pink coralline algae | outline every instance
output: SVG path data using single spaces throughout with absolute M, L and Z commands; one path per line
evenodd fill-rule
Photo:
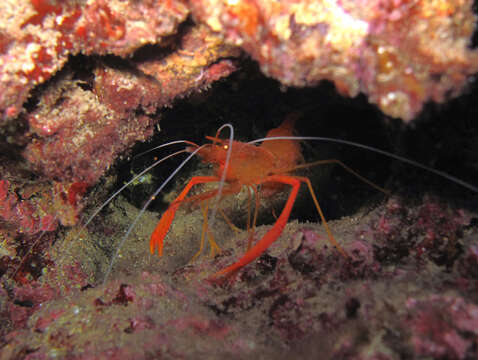
M 56 298 L 59 294 L 58 289 L 55 289 L 48 285 L 44 285 L 38 282 L 32 282 L 29 284 L 15 289 L 14 294 L 14 302 L 9 304 L 9 308 L 10 318 L 16 328 L 20 328 L 25 326 L 28 319 L 32 314 L 40 308 L 42 303 Z
M 65 184 L 57 183 L 50 187 L 50 183 L 42 184 L 23 185 L 21 189 L 21 198 L 14 192 L 22 186 L 3 179 L 0 182 L 0 216 L 3 222 L 9 226 L 15 228 L 14 234 L 34 235 L 44 231 L 52 231 L 56 228 L 58 223 L 68 226 L 75 225 L 78 219 L 78 215 L 84 205 L 79 199 L 82 196 L 86 189 L 83 183 L 77 183 Z
M 457 239 L 462 235 L 463 227 L 469 223 L 470 219 L 463 211 L 449 208 L 431 197 L 427 196 L 419 207 L 406 207 L 396 198 L 391 198 L 388 202 L 386 209 L 372 225 L 373 229 L 374 244 L 377 248 L 378 257 L 382 258 L 382 254 L 394 254 L 395 259 L 388 258 L 388 260 L 396 260 L 412 253 L 417 260 L 427 257 L 438 265 L 451 266 L 458 256 L 458 244 Z M 367 229 L 361 236 L 366 236 L 371 230 Z M 391 248 L 395 250 L 390 252 Z
M 175 32 L 178 25 L 186 19 L 188 10 L 182 1 L 167 1 L 158 3 L 154 1 L 106 1 L 102 0 L 86 2 L 46 0 L 33 0 L 20 4 L 15 1 L 3 1 L 0 6 L 2 17 L 0 33 L 0 72 L 2 79 L 0 106 L 4 118 L 13 118 L 22 111 L 22 105 L 27 98 L 30 90 L 36 85 L 42 83 L 58 71 L 66 63 L 69 54 L 113 54 L 121 56 L 129 55 L 136 49 L 145 44 L 152 43 L 159 44 L 166 36 Z
M 218 339 L 223 341 L 225 346 L 224 352 L 231 353 L 230 348 L 235 328 L 213 317 L 211 312 L 199 310 L 194 314 L 176 293 L 175 289 L 161 281 L 156 274 L 142 279 L 134 278 L 135 285 L 112 283 L 100 289 L 85 289 L 75 294 L 75 298 L 54 300 L 43 304 L 28 320 L 27 326 L 34 331 L 30 334 L 26 331 L 17 330 L 8 334 L 0 351 L 0 355 L 12 357 L 22 351 L 26 339 L 35 357 L 51 358 L 53 352 L 62 356 L 73 355 L 82 358 L 116 358 L 121 359 L 146 358 L 148 354 L 157 357 L 194 358 L 198 353 L 211 353 L 217 346 Z M 159 287 L 164 288 L 164 294 L 158 294 L 153 290 Z M 118 346 L 119 338 L 124 345 Z M 190 339 L 195 339 L 192 347 Z M 166 308 L 168 312 L 162 313 Z M 120 298 L 125 300 L 115 301 Z
M 478 345 L 478 307 L 474 304 L 468 303 L 459 297 L 444 297 L 436 296 L 429 299 L 418 299 L 410 298 L 407 302 L 408 318 L 407 322 L 409 326 L 410 334 L 410 340 L 414 348 L 415 353 L 419 356 L 429 356 L 435 358 L 460 359 L 465 359 L 470 351 Z
M 0 306 L 0 310 L 2 317 L 9 320 L 9 325 L 3 323 L 2 332 L 8 327 L 14 330 L 10 335 L 15 336 L 16 331 L 25 327 L 30 317 L 38 311 L 41 311 L 44 305 L 59 298 L 64 295 L 85 286 L 86 282 L 86 275 L 81 269 L 78 263 L 66 267 L 61 271 L 61 275 L 67 282 L 61 287 L 55 285 L 55 281 L 60 275 L 56 270 L 51 270 L 40 280 L 28 280 L 21 274 L 25 273 L 23 270 L 18 272 L 16 279 L 23 286 L 17 286 L 11 289 L 8 294 L 0 292 L 2 296 L 2 306 Z M 42 331 L 64 313 L 64 310 L 54 310 L 46 317 L 38 320 L 35 325 L 35 331 Z
M 77 223 L 79 215 L 85 204 L 81 199 L 86 189 L 84 183 L 53 183 L 47 182 L 27 183 L 0 179 L 0 239 L 2 243 L 2 252 L 0 256 L 1 263 L 0 270 L 1 275 L 6 273 L 21 282 L 27 282 L 27 274 L 37 279 L 42 273 L 42 268 L 51 262 L 45 252 L 51 244 L 54 238 L 54 233 L 60 223 L 65 226 L 71 226 Z
M 7 222 L 16 229 L 15 232 L 30 235 L 36 234 L 44 230 L 48 231 L 56 228 L 56 222 L 52 217 L 52 215 L 45 213 L 41 216 L 35 217 L 35 213 L 37 209 L 36 205 L 31 201 L 23 199 L 19 199 L 17 195 L 12 191 L 12 186 L 8 180 L 0 180 L 0 215 L 3 221 Z
M 73 86 L 62 90 L 52 101 L 58 101 L 62 104 L 52 105 L 47 98 L 40 107 L 29 117 L 31 130 L 39 136 L 27 146 L 24 154 L 37 170 L 50 178 L 62 181 L 78 181 L 94 184 L 116 157 L 119 152 L 123 151 L 134 142 L 138 140 L 145 140 L 147 136 L 152 134 L 153 128 L 153 122 L 151 118 L 143 115 L 132 118 L 118 114 L 106 104 L 98 103 L 98 97 L 90 91 L 86 91 L 77 86 Z
M 277 79 L 284 85 L 297 86 L 310 86 L 324 79 L 332 80 L 340 93 L 354 97 L 360 92 L 368 94 L 370 101 L 376 104 L 386 114 L 408 120 L 414 118 L 427 100 L 442 101 L 449 95 L 457 95 L 466 83 L 466 78 L 478 70 L 478 54 L 468 48 L 475 21 L 471 9 L 473 1 L 390 1 L 386 0 L 366 1 L 318 1 L 308 0 L 278 3 L 262 0 L 232 1 L 202 0 L 191 0 L 193 12 L 196 19 L 207 24 L 213 30 L 223 35 L 226 42 L 240 46 L 258 61 L 264 73 Z
M 93 185 L 119 155 L 138 141 L 144 141 L 153 134 L 154 126 L 159 118 L 156 112 L 158 108 L 170 105 L 175 98 L 186 96 L 194 89 L 207 87 L 210 83 L 236 70 L 236 66 L 229 60 L 217 60 L 221 58 L 237 54 L 237 50 L 222 44 L 217 37 L 209 33 L 206 27 L 192 28 L 183 38 L 181 48 L 175 53 L 160 59 L 152 59 L 124 68 L 115 68 L 98 63 L 93 70 L 94 79 L 91 90 L 83 89 L 80 83 L 66 77 L 58 77 L 40 99 L 37 109 L 28 115 L 31 133 L 36 138 L 25 148 L 24 155 L 37 171 L 52 179 L 62 181 L 85 182 Z

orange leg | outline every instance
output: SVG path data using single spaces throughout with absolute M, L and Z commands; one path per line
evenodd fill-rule
M 217 177 L 211 176 L 200 176 L 192 178 L 180 194 L 171 204 L 161 218 L 151 236 L 150 243 L 150 250 L 153 255 L 157 246 L 158 250 L 158 255 L 162 257 L 163 241 L 168 232 L 172 222 L 174 220 L 175 214 L 180 205 L 186 202 L 201 202 L 212 198 L 218 194 L 219 189 L 208 191 L 204 193 L 186 198 L 185 197 L 194 185 L 202 183 L 214 182 L 218 182 L 221 180 Z M 239 183 L 228 183 L 228 185 L 223 188 L 221 196 L 239 192 L 241 187 Z
M 259 241 L 248 251 L 244 254 L 242 258 L 235 263 L 216 273 L 211 277 L 213 278 L 229 274 L 238 270 L 251 262 L 258 257 L 279 237 L 288 221 L 293 205 L 295 202 L 301 183 L 301 179 L 293 176 L 283 175 L 273 175 L 265 178 L 258 182 L 256 185 L 266 182 L 278 182 L 292 186 L 291 192 L 281 214 L 276 222 L 260 241 Z
M 259 192 L 257 186 L 253 185 L 255 186 L 251 186 L 251 188 L 254 194 L 255 200 L 255 206 L 252 224 L 252 226 L 248 231 L 248 238 L 247 251 L 249 251 L 252 245 L 253 238 L 254 236 L 257 219 L 259 207 L 260 205 Z M 250 214 L 248 214 L 248 217 L 250 217 Z
M 177 198 L 174 200 L 166 211 L 162 216 L 151 236 L 150 241 L 150 251 L 153 255 L 157 246 L 158 250 L 158 255 L 162 256 L 163 245 L 163 241 L 168 232 L 173 220 L 174 220 L 175 214 L 181 203 L 184 202 L 184 199 L 193 186 L 201 183 L 216 182 L 220 180 L 218 177 L 212 176 L 198 176 L 192 178 Z M 207 194 L 209 198 L 217 194 L 217 192 L 208 192 Z
M 326 160 L 320 160 L 295 166 L 290 168 L 280 169 L 279 172 L 282 173 L 286 173 L 300 169 L 321 165 L 330 164 L 337 164 L 345 170 L 353 175 L 363 182 L 383 193 L 388 196 L 390 196 L 390 192 L 387 190 L 375 184 L 371 181 L 362 176 L 339 160 L 335 159 L 328 159 Z
M 336 241 L 329 228 L 319 204 L 316 196 L 309 179 L 307 177 L 303 177 L 284 175 L 271 175 L 256 184 L 267 182 L 276 182 L 286 184 L 292 186 L 292 190 L 282 212 L 274 225 L 256 245 L 246 252 L 240 260 L 235 263 L 216 273 L 212 277 L 213 280 L 217 277 L 231 274 L 248 264 L 261 255 L 281 234 L 289 218 L 292 208 L 297 196 L 299 188 L 302 182 L 306 183 L 327 233 L 329 241 L 345 258 L 350 258 L 347 254 Z

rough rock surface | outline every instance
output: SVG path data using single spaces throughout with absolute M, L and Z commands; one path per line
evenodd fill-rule
M 260 137 L 292 111 L 303 115 L 296 133 L 342 137 L 391 150 L 478 185 L 477 91 L 472 74 L 478 70 L 472 1 L 264 1 L 40 0 L 0 1 L 0 358 L 121 358 L 335 358 L 378 359 L 423 358 L 472 359 L 477 357 L 478 249 L 476 194 L 437 177 L 395 166 L 361 150 L 352 155 L 314 143 L 302 144 L 307 161 L 336 157 L 395 193 L 389 199 L 358 186 L 339 170 L 305 171 L 312 181 L 336 238 L 352 256 L 347 260 L 331 249 L 314 210 L 298 200 L 293 219 L 280 239 L 266 253 L 227 282 L 218 284 L 205 281 L 210 275 L 239 259 L 247 240 L 245 233 L 235 234 L 220 218 L 213 224 L 215 236 L 224 253 L 212 259 L 205 254 L 187 265 L 197 250 L 203 218 L 199 210 L 183 209 L 170 230 L 163 258 L 148 255 L 146 243 L 163 208 L 183 187 L 191 174 L 207 174 L 207 167 L 180 174 L 174 189 L 160 195 L 122 247 L 110 277 L 102 283 L 117 244 L 139 209 L 176 165 L 142 176 L 84 229 L 75 228 L 87 204 L 90 213 L 135 173 L 156 159 L 134 156 L 128 166 L 116 159 L 128 156 L 134 143 L 148 139 L 161 128 L 158 142 L 186 139 L 200 143 L 226 121 L 234 125 L 239 141 Z M 247 197 L 242 194 L 223 203 L 231 218 L 246 227 Z M 262 204 L 260 224 L 272 224 L 286 193 Z M 446 104 L 423 108 L 429 100 Z M 264 234 L 266 227 L 257 228 L 256 239 Z M 407 128 L 397 118 L 414 122 Z M 134 154 L 151 149 L 148 143 Z

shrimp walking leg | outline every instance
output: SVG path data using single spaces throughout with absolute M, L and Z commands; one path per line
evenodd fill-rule
M 201 210 L 204 218 L 199 249 L 196 253 L 191 259 L 190 262 L 193 262 L 202 252 L 204 248 L 205 238 L 207 234 L 208 237 L 211 250 L 210 249 L 212 257 L 221 252 L 220 248 L 215 241 L 213 235 L 209 232 L 208 225 L 208 218 L 209 200 L 208 200 L 201 204 Z
M 301 181 L 306 183 L 308 188 L 317 210 L 322 221 L 322 223 L 328 235 L 329 243 L 330 241 L 331 245 L 335 247 L 345 258 L 349 257 L 347 253 L 345 251 L 338 243 L 335 239 L 328 225 L 324 215 L 322 211 L 310 181 L 307 177 L 297 177 L 297 179 L 301 180 Z
M 222 208 L 218 208 L 218 210 L 221 215 L 225 221 L 231 229 L 233 231 L 237 234 L 241 233 L 242 231 L 241 229 L 237 227 L 227 215 Z
M 254 194 L 255 202 L 254 215 L 253 213 L 252 225 L 250 229 L 248 229 L 248 239 L 247 250 L 248 252 L 251 248 L 254 236 L 257 219 L 259 207 L 260 205 L 259 193 L 257 187 L 258 186 L 251 186 L 250 189 Z M 249 218 L 250 214 L 248 214 Z
M 346 258 L 350 257 L 345 252 L 335 239 L 326 221 L 310 181 L 307 177 L 303 177 L 284 175 L 272 175 L 258 182 L 257 185 L 267 182 L 276 182 L 292 186 L 292 190 L 280 215 L 273 227 L 268 231 L 260 241 L 244 254 L 242 258 L 235 263 L 218 272 L 211 277 L 214 278 L 231 274 L 248 264 L 261 255 L 279 237 L 288 221 L 291 211 L 296 199 L 300 186 L 302 182 L 306 184 L 312 197 L 317 210 L 328 235 L 329 242 Z
M 211 277 L 214 278 L 230 274 L 238 270 L 251 262 L 262 254 L 281 234 L 289 218 L 291 211 L 296 199 L 301 182 L 301 180 L 293 176 L 283 175 L 273 175 L 265 178 L 258 182 L 257 185 L 267 182 L 278 182 L 292 186 L 291 192 L 281 214 L 276 222 L 260 241 L 259 241 L 235 263 L 216 273 Z

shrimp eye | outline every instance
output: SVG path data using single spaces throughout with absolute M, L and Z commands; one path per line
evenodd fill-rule
M 229 145 L 224 145 L 223 148 L 224 150 L 228 150 L 229 149 Z

